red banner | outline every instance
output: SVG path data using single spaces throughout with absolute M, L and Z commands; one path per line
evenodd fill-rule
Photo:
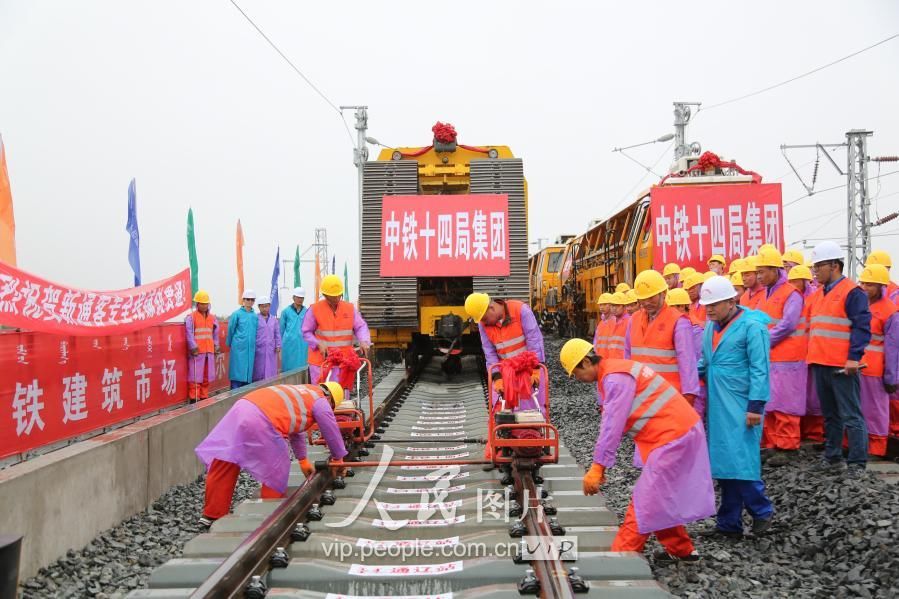
M 651 210 L 654 242 L 654 269 L 661 271 L 666 263 L 675 262 L 682 267 L 691 266 L 702 272 L 707 270 L 706 262 L 712 254 L 724 255 L 728 262 L 734 259 L 756 254 L 761 245 L 768 243 L 784 251 L 781 187 L 779 183 L 767 184 L 688 185 L 656 187 L 651 190 Z
M 185 328 L 182 323 L 167 323 L 123 335 L 86 337 L 64 337 L 32 332 L 0 332 L 0 457 L 19 453 L 87 433 L 186 401 L 187 354 Z M 227 352 L 216 358 L 216 381 L 209 386 L 215 389 L 228 388 Z M 225 349 L 226 322 L 220 322 L 220 346 Z
M 0 325 L 60 335 L 90 336 L 128 333 L 161 323 L 190 309 L 190 272 L 188 268 L 171 278 L 138 287 L 115 291 L 90 291 L 67 287 L 49 282 L 0 261 Z
M 477 194 L 464 195 L 384 196 L 382 210 L 382 235 L 380 251 L 380 275 L 384 277 L 411 276 L 508 276 L 510 272 L 508 217 L 508 195 Z

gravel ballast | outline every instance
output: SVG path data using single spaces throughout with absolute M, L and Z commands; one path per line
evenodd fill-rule
M 20 585 L 19 597 L 23 599 L 70 599 L 90 597 L 97 599 L 115 599 L 123 597 L 132 590 L 145 587 L 151 573 L 158 565 L 181 555 L 185 543 L 200 532 L 196 522 L 202 511 L 205 484 L 205 475 L 191 483 L 173 487 L 155 502 L 152 508 L 128 518 L 117 526 L 102 533 L 80 550 L 69 550 L 66 555 Z M 259 485 L 245 473 L 241 473 L 235 493 L 235 504 L 255 496 Z M 394 365 L 390 363 L 382 363 L 374 369 L 374 385 L 378 384 Z
M 857 481 L 810 471 L 820 457 L 818 452 L 806 447 L 795 463 L 778 468 L 763 468 L 763 478 L 776 510 L 774 524 L 765 536 L 738 541 L 696 536 L 696 532 L 715 524 L 711 519 L 687 526 L 703 559 L 699 564 L 681 564 L 665 567 L 651 566 L 658 580 L 674 594 L 683 597 L 821 597 L 899 597 L 899 488 L 869 474 Z M 582 384 L 566 377 L 557 359 L 562 341 L 546 338 L 546 355 L 551 374 L 551 397 L 552 421 L 559 427 L 565 445 L 586 469 L 592 461 L 592 454 L 600 420 L 596 405 L 595 386 Z M 610 508 L 622 518 L 639 471 L 632 466 L 634 444 L 625 437 L 619 450 L 616 467 L 606 473 L 607 482 L 602 489 Z M 646 546 L 647 557 L 661 548 L 654 538 Z

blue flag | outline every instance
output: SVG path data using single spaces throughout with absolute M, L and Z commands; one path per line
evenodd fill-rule
M 130 240 L 129 245 L 128 260 L 134 273 L 134 287 L 141 286 L 141 273 L 139 249 L 139 235 L 136 202 L 136 180 L 132 179 L 128 188 L 128 217 L 126 226 L 126 230 L 129 234 Z
M 280 275 L 280 249 L 278 246 L 271 282 L 271 289 L 270 293 L 271 297 L 271 314 L 277 316 L 279 304 L 279 292 L 278 279 Z

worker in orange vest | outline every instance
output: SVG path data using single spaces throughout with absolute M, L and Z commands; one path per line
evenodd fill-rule
M 706 439 L 700 418 L 683 397 L 662 377 L 644 364 L 626 359 L 603 359 L 594 353 L 590 344 L 582 339 L 570 339 L 561 349 L 560 360 L 567 373 L 583 383 L 595 383 L 603 398 L 603 416 L 593 455 L 593 464 L 583 480 L 584 495 L 595 495 L 605 480 L 604 472 L 615 466 L 617 450 L 625 433 L 633 439 L 642 464 L 641 474 L 634 487 L 632 500 L 612 545 L 611 551 L 642 551 L 650 535 L 654 534 L 666 550 L 655 555 L 656 563 L 681 561 L 696 562 L 699 558 L 684 524 L 715 514 L 715 504 Z
M 764 449 L 774 450 L 774 454 L 768 453 L 766 463 L 772 467 L 786 465 L 798 456 L 801 434 L 801 417 L 805 415 L 808 369 L 805 362 L 807 346 L 802 320 L 804 307 L 804 297 L 794 286 L 789 284 L 781 255 L 775 248 L 761 248 L 757 257 L 758 280 L 766 289 L 766 297 L 759 307 L 772 319 L 768 324 L 770 340 L 770 401 L 766 404 L 761 444 Z
M 187 348 L 189 353 L 187 379 L 189 404 L 208 398 L 209 383 L 215 379 L 215 358 L 220 353 L 219 340 L 219 326 L 217 318 L 210 312 L 210 297 L 207 291 L 199 290 L 194 295 L 195 310 L 185 318 L 185 323 Z
M 807 368 L 806 401 L 806 414 L 800 418 L 800 431 L 801 439 L 812 441 L 816 443 L 823 443 L 824 439 L 823 417 L 821 413 L 820 403 L 811 370 Z M 788 282 L 792 285 L 802 294 L 804 302 L 803 310 L 798 328 L 805 340 L 807 354 L 808 334 L 808 317 L 810 306 L 808 299 L 815 290 L 808 284 L 812 279 L 811 271 L 807 266 L 797 265 L 790 269 L 788 275 Z
M 699 327 L 704 327 L 706 320 L 706 312 L 705 307 L 699 303 L 700 290 L 702 284 L 707 278 L 704 274 L 696 273 L 685 279 L 683 287 L 688 294 L 690 302 L 689 309 L 689 315 L 692 322 Z M 710 276 L 715 276 L 713 272 Z
M 805 264 L 805 259 L 801 251 L 793 249 L 784 251 L 783 255 L 784 269 L 788 272 L 796 266 Z
M 627 291 L 623 292 L 627 302 L 625 306 L 625 310 L 628 315 L 633 316 L 636 312 L 640 310 L 640 306 L 639 301 L 633 289 L 628 289 Z
M 675 263 L 669 263 L 664 266 L 662 274 L 669 290 L 680 287 L 681 281 L 680 277 L 681 273 L 681 269 L 679 265 Z M 635 286 L 636 288 L 636 281 Z
M 320 382 L 322 364 L 330 352 L 353 353 L 354 338 L 358 342 L 363 352 L 367 357 L 371 344 L 370 333 L 367 324 L 353 304 L 342 299 L 345 291 L 343 282 L 338 275 L 327 275 L 321 281 L 321 292 L 325 299 L 317 301 L 310 306 L 304 318 L 302 326 L 302 335 L 309 347 L 309 380 L 314 383 Z M 339 368 L 332 368 L 328 378 L 339 381 L 340 375 Z
M 845 430 L 849 447 L 848 460 L 850 477 L 857 478 L 864 473 L 867 462 L 867 429 L 860 407 L 860 363 L 871 338 L 871 314 L 866 293 L 852 281 L 843 275 L 844 253 L 834 241 L 823 241 L 815 247 L 812 259 L 820 287 L 809 299 L 809 335 L 807 361 L 811 366 L 824 419 L 825 435 L 824 461 L 817 468 L 821 470 L 837 470 L 843 468 L 842 439 Z
M 759 281 L 757 269 L 758 261 L 758 256 L 750 256 L 744 260 L 739 271 L 742 277 L 743 285 L 745 289 L 740 298 L 740 305 L 752 309 L 760 309 L 766 297 L 766 287 Z
M 612 293 L 602 293 L 597 301 L 600 315 L 600 319 L 595 328 L 594 341 L 594 346 L 598 354 L 602 355 L 607 351 L 608 340 L 615 323 L 615 319 L 610 313 Z
M 343 389 L 336 382 L 328 382 L 321 385 L 277 385 L 254 390 L 237 401 L 194 451 L 207 468 L 204 509 L 198 523 L 205 528 L 229 512 L 234 489 L 241 469 L 245 470 L 262 484 L 261 498 L 281 498 L 286 492 L 290 467 L 290 448 L 299 461 L 302 472 L 308 478 L 314 473 L 314 467 L 307 458 L 306 435 L 310 428 L 317 424 L 328 447 L 333 463 L 340 464 L 347 452 L 332 409 L 344 399 Z
M 643 362 L 657 372 L 692 404 L 699 393 L 699 385 L 693 336 L 693 327 L 688 317 L 666 304 L 667 285 L 662 275 L 652 269 L 638 273 L 634 285 L 634 292 L 639 300 L 641 309 L 632 316 L 625 337 L 625 358 Z
M 614 324 L 608 342 L 606 355 L 600 355 L 604 357 L 620 359 L 624 357 L 624 346 L 627 327 L 632 316 L 626 311 L 626 306 L 629 301 L 626 293 L 617 292 L 612 295 L 611 306 L 611 312 L 614 319 Z
M 716 275 L 724 275 L 725 269 L 726 260 L 723 255 L 716 254 L 711 256 L 708 260 L 707 263 L 709 270 Z
M 509 299 L 505 300 L 495 299 L 484 293 L 472 293 L 465 300 L 465 311 L 477 324 L 488 370 L 493 380 L 494 395 L 491 399 L 491 409 L 504 389 L 501 372 L 497 369 L 489 370 L 492 366 L 527 351 L 534 353 L 541 364 L 545 363 L 544 345 L 542 333 L 530 307 L 522 301 Z M 540 370 L 534 370 L 532 382 L 538 386 L 537 405 L 520 404 L 522 408 L 539 408 L 545 415 L 546 393 L 546 382 Z
M 891 423 L 890 415 L 891 409 L 890 395 L 897 391 L 899 380 L 899 317 L 896 307 L 889 299 L 886 293 L 890 282 L 888 270 L 883 265 L 873 264 L 864 268 L 859 278 L 860 285 L 867 294 L 871 313 L 871 340 L 865 351 L 864 358 L 867 368 L 861 372 L 860 385 L 861 410 L 868 430 L 868 454 L 885 457 L 887 448 L 887 438 Z
M 885 267 L 889 275 L 892 265 L 891 256 L 886 252 L 882 250 L 875 250 L 870 253 L 866 260 L 865 266 L 879 265 Z M 885 296 L 895 305 L 899 306 L 899 285 L 890 280 L 885 291 Z

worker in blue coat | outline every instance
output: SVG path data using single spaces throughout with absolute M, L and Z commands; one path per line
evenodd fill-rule
M 721 493 L 721 501 L 716 518 L 716 527 L 706 533 L 736 538 L 743 537 L 742 514 L 744 507 L 753 518 L 752 533 L 759 536 L 770 527 L 774 512 L 773 505 L 766 495 L 761 475 L 760 447 L 764 409 L 770 396 L 769 369 L 770 340 L 767 326 L 771 319 L 767 314 L 737 305 L 737 292 L 726 277 L 716 276 L 703 283 L 699 300 L 706 308 L 708 322 L 704 331 L 699 371 L 707 384 L 708 441 L 712 478 L 718 482 Z
M 228 322 L 227 341 L 229 348 L 229 377 L 232 390 L 252 382 L 253 378 L 258 317 L 253 308 L 255 303 L 256 296 L 254 290 L 245 290 L 242 296 L 242 306 L 231 315 Z
M 293 291 L 293 302 L 282 311 L 280 318 L 280 328 L 282 347 L 282 372 L 306 367 L 308 363 L 308 345 L 303 338 L 301 328 L 308 308 L 304 306 L 305 292 L 302 287 L 296 287 Z

